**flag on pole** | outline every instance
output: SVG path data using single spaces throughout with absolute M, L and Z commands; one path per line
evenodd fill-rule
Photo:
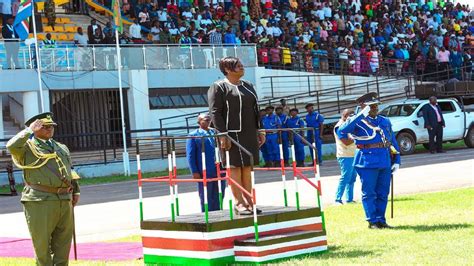
M 112 8 L 114 25 L 120 34 L 121 33 L 123 32 L 123 22 L 121 18 L 120 0 L 112 0 Z
M 27 39 L 29 34 L 29 19 L 32 14 L 32 0 L 21 0 L 19 9 L 15 18 L 13 25 L 14 30 L 17 35 L 17 37 L 23 40 Z

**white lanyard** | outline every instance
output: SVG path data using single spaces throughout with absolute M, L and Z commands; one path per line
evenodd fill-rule
M 16 38 L 14 30 L 12 26 L 8 24 L 5 25 L 9 28 L 8 29 L 12 32 L 12 38 Z

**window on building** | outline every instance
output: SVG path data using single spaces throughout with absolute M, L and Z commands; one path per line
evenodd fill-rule
M 150 109 L 169 109 L 173 108 L 194 107 L 207 107 L 208 105 L 207 95 L 208 87 L 193 87 L 189 88 L 149 88 L 149 97 Z

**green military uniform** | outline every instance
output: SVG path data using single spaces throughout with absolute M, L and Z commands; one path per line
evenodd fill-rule
M 52 139 L 48 140 L 42 140 L 32 136 L 33 131 L 27 127 L 8 141 L 7 146 L 16 165 L 23 170 L 25 185 L 21 199 L 28 226 L 32 239 L 38 265 L 67 265 L 70 251 L 73 230 L 72 195 L 78 195 L 80 192 L 77 180 L 73 179 L 73 175 L 76 176 L 71 169 L 71 162 L 69 150 L 66 146 Z M 43 120 L 44 125 L 55 125 L 51 113 L 43 113 L 32 118 L 26 122 L 27 126 L 37 119 Z
M 54 29 L 56 17 L 55 3 L 54 0 L 47 0 L 44 5 L 44 10 L 46 17 L 48 21 L 48 25 L 53 27 Z

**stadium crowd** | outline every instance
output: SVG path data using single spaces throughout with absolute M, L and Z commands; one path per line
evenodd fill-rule
M 130 1 L 124 0 L 123 13 L 135 19 L 135 24 L 130 27 L 127 41 L 135 43 L 149 42 L 163 44 L 175 43 L 186 44 L 238 45 L 250 43 L 257 44 L 260 64 L 276 67 L 289 66 L 310 72 L 319 71 L 366 73 L 375 73 L 381 69 L 392 74 L 399 74 L 409 70 L 421 74 L 442 71 L 448 68 L 452 69 L 454 77 L 461 79 L 470 79 L 472 70 L 472 56 L 474 52 L 474 11 L 468 6 L 445 1 L 405 0 L 398 1 L 356 0 L 319 0 L 307 1 L 279 0 L 243 1 L 239 0 L 199 1 L 178 1 L 146 0 Z

